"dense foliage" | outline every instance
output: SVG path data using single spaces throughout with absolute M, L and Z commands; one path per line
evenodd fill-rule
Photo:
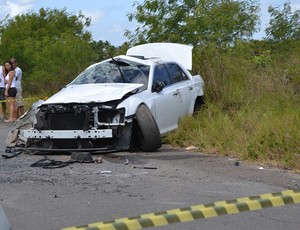
M 41 8 L 37 14 L 33 12 L 17 16 L 14 18 L 8 18 L 2 22 L 1 29 L 1 38 L 0 51 L 2 63 L 12 57 L 17 58 L 18 62 L 24 73 L 25 94 L 28 92 L 35 95 L 40 94 L 48 95 L 62 86 L 90 64 L 93 62 L 96 56 L 90 45 L 91 39 L 91 34 L 83 29 L 90 25 L 90 20 L 80 13 L 77 15 L 68 14 L 65 10 L 53 10 Z
M 140 4 L 136 3 L 136 11 L 128 15 L 130 21 L 135 20 L 140 24 L 134 32 L 127 30 L 125 34 L 135 43 L 154 42 L 160 41 L 167 42 L 174 42 L 186 44 L 191 44 L 195 46 L 200 45 L 202 46 L 213 42 L 219 45 L 230 45 L 238 39 L 251 37 L 253 33 L 257 31 L 257 26 L 259 18 L 259 7 L 256 0 L 238 1 L 224 0 L 154 0 L 152 1 L 145 1 Z
M 266 33 L 268 37 L 272 40 L 277 41 L 284 41 L 288 39 L 296 40 L 300 40 L 300 10 L 297 10 L 293 12 L 290 4 L 289 3 L 285 3 L 283 8 L 282 10 L 279 8 L 270 6 L 268 10 L 271 16 L 270 25 L 266 30 Z
M 205 90 L 206 94 L 206 105 L 197 116 L 182 120 L 179 129 L 166 138 L 166 142 L 184 147 L 192 145 L 196 147 L 201 151 L 237 157 L 241 159 L 253 160 L 260 163 L 269 164 L 295 169 L 299 169 L 300 157 L 300 147 L 299 143 L 300 137 L 300 71 L 300 41 L 289 42 L 289 50 L 285 52 L 287 46 L 279 43 L 260 41 L 251 41 L 247 43 L 239 43 L 233 48 L 225 50 L 211 47 L 202 51 L 195 66 L 203 77 L 206 84 Z M 263 51 L 261 47 L 269 49 Z

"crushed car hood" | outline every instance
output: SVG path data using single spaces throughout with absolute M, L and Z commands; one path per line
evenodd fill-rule
M 55 104 L 60 103 L 58 104 L 75 103 L 83 103 L 98 102 L 98 103 L 121 99 L 125 95 L 130 92 L 142 86 L 142 84 L 122 84 L 114 83 L 112 84 L 93 84 L 75 85 L 71 85 L 67 86 L 60 91 L 49 98 L 42 104 Z

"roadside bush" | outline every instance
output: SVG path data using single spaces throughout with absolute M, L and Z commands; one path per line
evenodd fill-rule
M 178 130 L 170 134 L 165 138 L 165 142 L 184 147 L 193 145 L 203 152 L 232 156 L 251 161 L 293 169 L 300 169 L 300 109 L 299 78 L 300 74 L 299 53 L 297 49 L 284 57 L 276 51 L 267 54 L 264 61 L 258 65 L 256 57 L 258 51 L 251 49 L 251 44 L 241 44 L 233 49 L 223 50 L 211 49 L 197 53 L 195 69 L 201 73 L 205 82 L 206 104 L 200 112 L 195 116 L 182 119 Z

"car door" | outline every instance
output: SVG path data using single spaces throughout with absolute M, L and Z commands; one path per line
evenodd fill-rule
M 159 92 L 153 92 L 154 96 L 155 115 L 155 119 L 159 128 L 161 135 L 169 131 L 174 130 L 177 126 L 180 110 L 179 105 L 180 107 L 180 100 L 177 89 L 174 85 L 171 80 L 168 72 L 164 64 L 160 64 L 155 67 L 153 75 L 153 84 L 160 81 L 164 83 L 165 87 Z
M 195 97 L 195 90 L 193 86 L 193 82 L 187 75 L 179 65 L 175 63 L 166 63 L 165 65 L 166 67 L 174 87 L 178 93 L 179 103 L 179 117 L 182 118 L 188 114 L 190 114 L 193 112 Z

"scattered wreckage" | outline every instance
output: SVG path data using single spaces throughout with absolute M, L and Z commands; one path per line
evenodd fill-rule
M 150 43 L 130 48 L 125 55 L 116 56 L 90 66 L 81 73 L 71 82 L 61 90 L 46 100 L 36 103 L 33 107 L 19 122 L 11 132 L 6 143 L 18 146 L 21 141 L 27 151 L 36 152 L 71 152 L 82 151 L 89 152 L 129 150 L 133 148 L 138 148 L 144 151 L 154 151 L 160 148 L 162 144 L 162 136 L 178 127 L 178 120 L 184 116 L 193 114 L 203 103 L 203 92 L 204 82 L 200 75 L 192 76 L 189 71 L 192 67 L 192 46 L 172 43 Z

